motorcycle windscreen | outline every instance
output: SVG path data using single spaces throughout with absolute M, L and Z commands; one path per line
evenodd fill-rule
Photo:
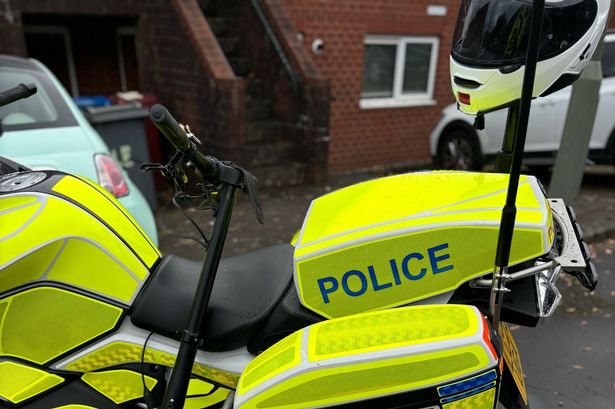
M 527 52 L 529 28 L 532 14 L 532 2 L 528 0 L 462 0 L 453 41 L 452 54 L 453 58 L 466 65 L 480 67 L 501 67 L 524 64 Z M 596 0 L 564 0 L 545 5 L 539 52 L 539 60 L 545 60 L 564 52 L 581 39 L 595 21 L 598 9 Z

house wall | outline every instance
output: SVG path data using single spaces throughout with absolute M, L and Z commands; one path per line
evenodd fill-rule
M 141 92 L 152 92 L 183 122 L 189 123 L 202 139 L 207 153 L 235 160 L 239 159 L 239 135 L 243 120 L 243 82 L 234 76 L 202 14 L 196 0 L 107 0 L 100 2 L 77 0 L 12 0 L 10 3 L 13 15 L 12 22 L 0 17 L 0 53 L 28 56 L 28 47 L 24 33 L 24 26 L 50 25 L 66 27 L 69 32 L 80 94 L 112 94 L 120 89 L 115 28 L 119 26 L 134 26 L 136 30 L 136 53 L 139 61 L 138 74 L 130 76 L 139 78 Z
M 307 51 L 316 37 L 325 41 L 325 51 L 321 55 L 309 54 L 308 63 L 295 62 L 298 67 L 310 66 L 313 60 L 319 75 L 305 71 L 304 77 L 318 77 L 331 81 L 331 104 L 318 104 L 319 110 L 311 109 L 314 128 L 322 129 L 323 142 L 329 129 L 328 169 L 332 174 L 375 168 L 387 169 L 399 166 L 421 166 L 430 164 L 429 134 L 439 118 L 441 110 L 454 101 L 450 89 L 448 58 L 459 0 L 261 0 L 269 16 L 281 21 L 278 34 L 283 31 L 282 42 L 293 58 L 297 58 L 296 46 L 286 34 L 293 31 L 303 34 L 302 45 Z M 206 142 L 207 152 L 237 160 L 245 132 L 244 123 L 243 82 L 233 75 L 200 11 L 196 0 L 107 0 L 100 2 L 77 0 L 12 0 L 13 21 L 0 16 L 0 53 L 28 55 L 22 27 L 35 15 L 52 16 L 69 16 L 77 20 L 84 16 L 100 16 L 106 18 L 128 16 L 138 22 L 137 49 L 142 91 L 154 91 L 165 104 L 183 120 L 193 125 Z M 366 34 L 384 34 L 438 36 L 440 41 L 434 98 L 436 105 L 398 108 L 363 109 L 359 107 L 363 76 L 364 40 Z M 79 84 L 85 88 L 83 93 L 108 92 L 118 80 L 110 68 L 91 63 L 94 74 L 88 76 L 100 82 L 79 79 Z M 447 16 L 427 16 L 427 5 L 447 6 Z M 319 87 L 310 100 L 319 101 L 329 98 L 328 87 Z M 290 24 L 279 18 L 280 12 L 289 15 Z M 281 98 L 276 105 L 276 110 L 286 109 Z M 615 15 L 612 14 L 610 27 L 615 27 Z M 329 122 L 318 120 L 329 116 Z
M 142 87 L 148 91 L 153 91 L 159 99 L 179 121 L 189 124 L 203 143 L 202 150 L 209 154 L 235 161 L 241 161 L 242 156 L 240 137 L 244 120 L 244 82 L 234 75 L 204 17 L 200 10 L 196 0 L 172 0 L 168 1 L 150 1 L 142 5 L 137 35 L 137 49 Z
M 448 61 L 455 21 L 459 5 L 458 0 L 334 0 L 281 0 L 291 18 L 296 30 L 303 33 L 305 46 L 310 47 L 315 38 L 321 38 L 325 44 L 325 51 L 320 55 L 314 55 L 314 60 L 322 75 L 331 79 L 333 99 L 331 105 L 329 163 L 331 173 L 378 167 L 387 168 L 398 166 L 420 166 L 430 163 L 429 136 L 440 115 L 441 110 L 453 101 L 450 84 Z M 437 36 L 440 42 L 434 95 L 435 105 L 398 108 L 360 109 L 359 104 L 362 88 L 364 56 L 364 39 L 367 34 L 381 34 L 427 36 Z M 447 7 L 447 16 L 427 16 L 427 5 L 442 5 Z

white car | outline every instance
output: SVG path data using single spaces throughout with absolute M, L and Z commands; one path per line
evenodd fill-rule
M 461 113 L 454 103 L 444 109 L 441 119 L 430 136 L 430 147 L 436 168 L 467 170 L 480 170 L 483 164 L 493 161 L 501 148 L 508 110 L 496 111 L 485 116 L 485 128 L 482 132 L 473 128 L 474 117 Z M 543 167 L 553 165 L 562 135 L 572 88 L 568 87 L 548 96 L 535 99 L 532 104 L 524 158 L 524 163 L 529 167 Z M 589 159 L 593 162 L 603 164 L 615 164 L 615 33 L 606 36 L 603 60 L 603 79 L 600 91 L 600 100 L 591 137 Z

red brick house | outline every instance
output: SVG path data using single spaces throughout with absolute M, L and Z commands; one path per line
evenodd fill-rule
M 191 124 L 205 142 L 206 152 L 236 161 L 256 172 L 266 184 L 324 181 L 326 175 L 366 170 L 418 167 L 430 164 L 428 138 L 444 107 L 453 101 L 449 77 L 449 51 L 460 0 L 106 0 L 95 2 L 76 0 L 0 0 L 0 53 L 36 56 L 49 66 L 73 94 L 110 94 L 125 88 L 152 92 L 182 120 Z
M 385 1 L 353 0 L 319 1 L 309 0 L 283 0 L 284 7 L 291 18 L 295 29 L 303 34 L 305 47 L 309 48 L 319 38 L 325 43 L 323 53 L 311 55 L 322 76 L 330 80 L 332 96 L 330 124 L 329 167 L 330 172 L 342 172 L 374 167 L 419 166 L 430 163 L 428 139 L 442 109 L 453 101 L 450 86 L 448 63 L 453 30 L 459 5 L 458 0 L 389 0 Z

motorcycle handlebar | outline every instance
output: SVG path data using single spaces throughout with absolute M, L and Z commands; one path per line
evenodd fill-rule
M 152 121 L 169 141 L 172 144 L 179 150 L 183 152 L 188 152 L 192 146 L 188 137 L 168 110 L 162 104 L 157 104 L 152 106 L 149 112 L 149 116 Z
M 151 120 L 173 146 L 183 153 L 189 153 L 194 152 L 190 160 L 204 176 L 212 177 L 216 175 L 218 167 L 218 163 L 215 159 L 204 156 L 201 152 L 196 151 L 194 143 L 190 140 L 185 131 L 181 128 L 176 120 L 164 106 L 160 104 L 156 104 L 150 108 L 149 115 Z
M 25 84 L 21 83 L 13 88 L 6 91 L 0 93 L 0 107 L 11 103 L 21 99 L 27 98 L 36 93 L 38 88 L 32 83 Z

